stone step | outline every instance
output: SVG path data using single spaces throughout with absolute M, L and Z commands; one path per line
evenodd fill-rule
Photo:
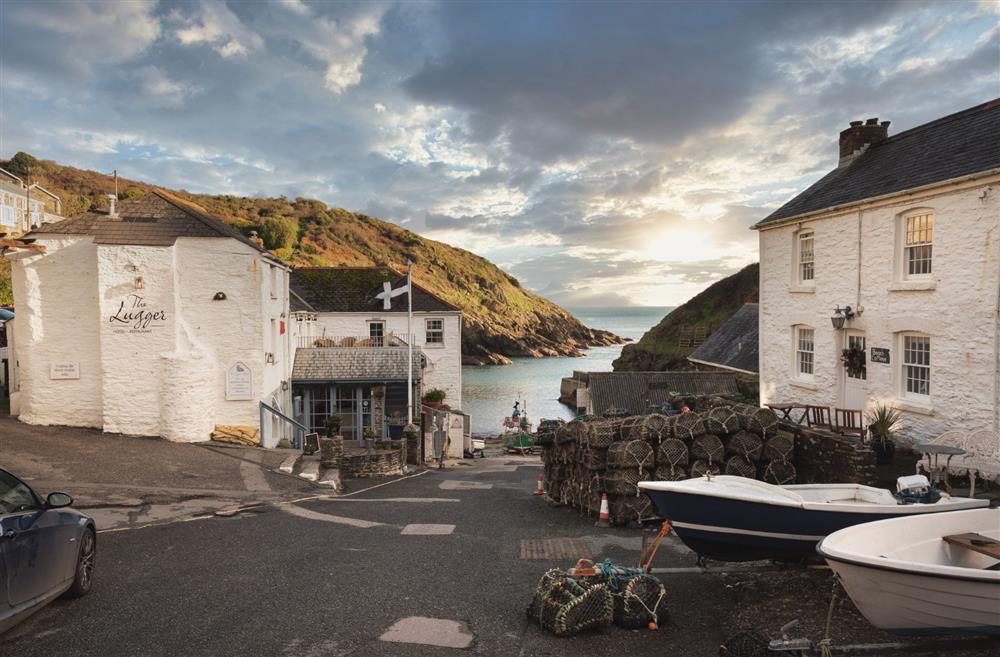
M 321 468 L 319 478 L 317 484 L 331 488 L 335 492 L 340 490 L 340 471 L 336 468 Z
M 302 458 L 302 452 L 295 452 L 286 457 L 278 467 L 278 471 L 288 474 L 292 474 Z
M 320 463 L 318 459 L 305 460 L 303 458 L 298 476 L 309 481 L 316 481 L 319 479 L 320 467 Z

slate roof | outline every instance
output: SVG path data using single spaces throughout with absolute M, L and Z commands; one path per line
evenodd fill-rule
M 291 379 L 295 382 L 359 381 L 382 382 L 407 380 L 407 348 L 381 348 L 301 348 L 296 350 Z M 420 380 L 425 357 L 420 350 L 414 349 L 413 368 L 413 380 Z
M 268 252 L 220 219 L 209 214 L 202 208 L 162 190 L 156 189 L 138 196 L 117 202 L 117 215 L 113 217 L 106 213 L 92 211 L 55 223 L 45 224 L 31 231 L 30 236 L 35 237 L 49 234 L 70 235 L 93 235 L 95 244 L 111 244 L 153 246 L 172 246 L 178 237 L 222 237 L 235 239 L 263 253 Z
M 290 280 L 291 301 L 290 305 L 291 311 L 336 312 L 407 312 L 407 294 L 393 297 L 390 311 L 383 311 L 383 301 L 373 296 L 382 291 L 383 282 L 392 281 L 394 289 L 405 283 L 405 276 L 386 267 L 305 267 L 292 269 Z M 460 310 L 414 283 L 413 308 L 414 312 L 451 312 Z
M 894 135 L 882 142 L 871 146 L 845 166 L 832 171 L 770 215 L 756 224 L 753 228 L 761 228 L 801 215 L 888 194 L 1000 168 L 1000 97 L 977 106 Z
M 672 393 L 692 395 L 708 395 L 739 394 L 736 375 L 725 372 L 589 372 L 587 385 L 590 395 L 594 414 L 601 415 L 611 409 L 625 410 L 634 414 L 642 413 L 651 404 L 664 404 Z
M 756 375 L 759 371 L 758 352 L 758 303 L 747 303 L 741 308 L 725 323 L 711 334 L 708 339 L 688 356 L 688 360 L 695 362 Z

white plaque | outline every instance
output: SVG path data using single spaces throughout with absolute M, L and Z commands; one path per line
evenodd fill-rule
M 50 364 L 50 379 L 61 380 L 80 379 L 79 362 L 54 362 Z
M 226 396 L 227 400 L 251 400 L 254 398 L 253 393 L 253 373 L 250 367 L 241 361 L 237 361 L 228 369 L 226 377 Z

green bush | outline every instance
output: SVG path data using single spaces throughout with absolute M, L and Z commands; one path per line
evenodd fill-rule
M 273 250 L 285 248 L 289 248 L 295 245 L 298 235 L 298 225 L 296 221 L 280 216 L 266 218 L 261 227 L 260 237 L 264 240 L 266 248 Z

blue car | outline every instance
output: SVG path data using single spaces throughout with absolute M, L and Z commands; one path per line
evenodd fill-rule
M 77 597 L 87 594 L 93 585 L 96 550 L 96 527 L 90 517 L 69 508 L 73 501 L 66 493 L 52 492 L 43 502 L 29 486 L 7 471 L 0 468 L 0 634 L 61 595 Z

